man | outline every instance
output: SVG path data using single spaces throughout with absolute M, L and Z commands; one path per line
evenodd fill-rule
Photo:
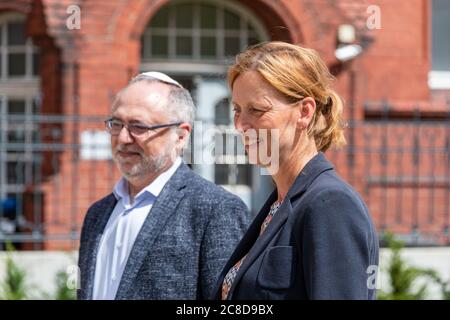
M 117 183 L 112 194 L 93 204 L 87 212 L 81 234 L 79 260 L 81 287 L 78 292 L 79 299 L 200 299 L 207 298 L 222 268 L 242 236 L 248 224 L 249 212 L 240 199 L 197 175 L 179 158 L 187 144 L 193 120 L 193 103 L 188 91 L 177 82 L 166 75 L 158 72 L 147 72 L 136 77 L 117 96 L 113 104 L 111 119 L 106 121 L 106 128 L 110 132 L 113 157 L 123 177 Z

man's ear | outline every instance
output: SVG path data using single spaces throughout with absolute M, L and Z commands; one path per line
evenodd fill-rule
M 307 97 L 298 102 L 298 108 L 297 129 L 303 130 L 304 129 L 308 128 L 309 125 L 313 118 L 314 114 L 316 110 L 316 103 L 314 99 L 310 97 Z
M 184 122 L 180 124 L 177 129 L 178 140 L 179 142 L 183 142 L 187 140 L 191 131 L 192 131 L 192 126 L 188 123 Z

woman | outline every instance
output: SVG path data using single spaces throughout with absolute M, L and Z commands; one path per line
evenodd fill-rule
M 252 47 L 237 56 L 235 64 L 230 68 L 228 80 L 232 93 L 235 127 L 243 136 L 244 144 L 250 160 L 267 169 L 273 178 L 276 188 L 254 220 L 224 268 L 213 292 L 213 299 L 375 299 L 375 285 L 373 280 L 378 266 L 378 239 L 366 206 L 356 191 L 339 177 L 323 154 L 332 145 L 338 147 L 345 143 L 342 121 L 343 102 L 331 87 L 333 79 L 327 68 L 315 51 L 283 42 L 269 42 Z M 268 150 L 270 161 L 262 162 L 261 150 Z M 262 129 L 268 130 L 269 134 L 265 136 Z

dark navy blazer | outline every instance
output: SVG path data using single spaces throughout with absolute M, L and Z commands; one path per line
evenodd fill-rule
M 376 291 L 373 278 L 378 262 L 378 239 L 367 208 L 357 192 L 338 176 L 323 154 L 319 152 L 304 168 L 295 181 L 277 212 L 263 234 L 258 238 L 261 225 L 273 203 L 277 198 L 277 190 L 273 192 L 251 225 L 224 268 L 213 291 L 212 299 L 221 299 L 221 287 L 225 275 L 234 264 L 247 254 L 229 292 L 228 299 L 375 299 Z

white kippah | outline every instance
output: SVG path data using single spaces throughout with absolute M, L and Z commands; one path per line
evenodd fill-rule
M 142 76 L 147 77 L 148 77 L 170 84 L 172 84 L 178 87 L 183 88 L 181 84 L 167 75 L 163 73 L 155 71 L 151 71 L 149 72 L 145 72 L 138 75 L 134 78 L 138 78 Z

